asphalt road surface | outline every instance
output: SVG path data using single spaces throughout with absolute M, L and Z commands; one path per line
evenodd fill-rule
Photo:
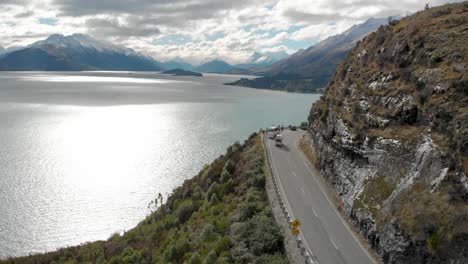
M 373 259 L 351 231 L 345 221 L 336 209 L 335 205 L 331 201 L 326 194 L 324 187 L 317 177 L 315 169 L 309 167 L 305 157 L 301 152 L 297 144 L 299 139 L 304 135 L 305 131 L 297 131 L 283 130 L 283 147 L 276 147 L 274 140 L 268 138 L 266 145 L 271 155 L 273 172 L 278 176 L 293 215 L 297 219 L 302 223 L 300 229 L 305 240 L 313 253 L 316 257 L 319 264 L 359 264 L 376 263 Z

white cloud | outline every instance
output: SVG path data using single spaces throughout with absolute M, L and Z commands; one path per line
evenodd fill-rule
M 374 0 L 236 0 L 137 0 L 131 1 L 123 0 L 1 0 L 0 11 L 1 15 L 0 20 L 0 47 L 24 46 L 55 33 L 69 34 L 76 33 L 85 33 L 124 45 L 162 60 L 178 57 L 197 64 L 208 59 L 221 58 L 233 63 L 242 63 L 249 59 L 254 51 L 265 52 L 294 52 L 296 47 L 290 46 L 290 41 L 310 43 L 344 31 L 355 23 L 361 22 L 371 17 L 382 17 L 413 12 L 423 9 L 425 2 L 432 6 L 454 1 L 446 0 L 429 0 L 423 2 L 415 0 L 401 0 L 396 5 L 394 1 Z M 155 40 L 169 35 L 179 35 L 185 38 L 180 43 L 160 44 Z M 39 18 L 57 21 L 55 25 L 39 24 Z

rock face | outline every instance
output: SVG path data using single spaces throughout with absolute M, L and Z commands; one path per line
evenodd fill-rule
M 309 115 L 311 146 L 317 158 L 316 165 L 338 193 L 344 205 L 344 211 L 382 257 L 385 263 L 468 263 L 468 60 L 468 2 L 464 2 L 430 9 L 391 23 L 366 37 L 356 46 L 341 65 L 328 85 L 321 100 L 314 104 Z

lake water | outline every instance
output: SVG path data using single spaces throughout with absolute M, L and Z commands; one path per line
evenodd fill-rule
M 237 140 L 242 141 L 255 130 L 274 124 L 297 124 L 306 118 L 311 105 L 319 95 L 294 94 L 221 85 L 240 76 L 207 74 L 204 78 L 164 76 L 156 73 L 98 72 L 59 73 L 51 72 L 0 72 L 0 258 L 47 251 L 88 241 L 108 238 L 111 234 L 132 228 L 149 213 L 147 205 L 160 192 L 166 196 L 172 189 L 197 173 L 202 167 L 224 152 L 227 147 Z

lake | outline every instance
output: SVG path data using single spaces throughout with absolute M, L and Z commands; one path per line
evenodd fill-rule
M 150 212 L 146 205 L 161 192 L 165 197 L 186 179 L 192 177 L 204 166 L 223 153 L 228 146 L 236 141 L 242 141 L 259 128 L 277 124 L 298 124 L 306 119 L 311 105 L 320 95 L 286 93 L 221 85 L 236 80 L 241 76 L 208 74 L 201 78 L 168 76 L 154 73 L 120 72 L 0 72 L 0 258 L 54 250 L 61 247 L 83 243 L 87 241 L 106 239 L 114 233 L 132 228 Z

